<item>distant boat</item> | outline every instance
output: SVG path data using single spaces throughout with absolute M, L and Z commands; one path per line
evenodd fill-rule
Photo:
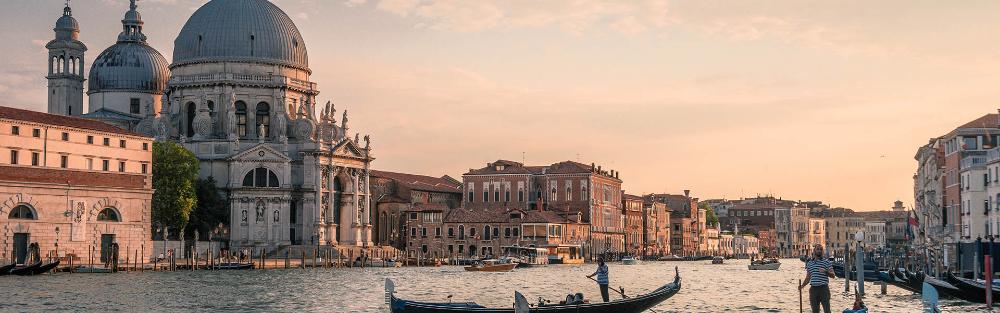
M 500 263 L 499 260 L 485 260 L 480 263 L 471 266 L 467 266 L 464 268 L 466 271 L 487 272 L 504 272 L 513 270 L 517 265 L 517 263 L 510 262 L 506 263 Z
M 635 256 L 629 255 L 623 256 L 621 260 L 624 265 L 635 265 L 639 262 Z
M 108 268 L 94 267 L 89 267 L 81 266 L 73 269 L 74 274 L 75 273 L 113 273 L 112 269 Z
M 215 265 L 212 269 L 219 270 L 242 270 L 251 269 L 255 266 L 253 262 L 246 263 L 234 262 L 224 262 Z
M 724 264 L 724 260 L 722 257 L 718 256 L 712 259 L 712 264 Z
M 391 313 L 449 313 L 470 312 L 493 313 L 535 312 L 556 313 L 601 313 L 605 312 L 626 313 L 635 313 L 644 312 L 670 298 L 679 292 L 681 288 L 681 279 L 678 273 L 672 282 L 662 286 L 646 294 L 607 302 L 594 301 L 589 303 L 585 298 L 582 302 L 544 304 L 529 308 L 524 298 L 515 296 L 515 307 L 493 308 L 488 308 L 473 302 L 446 303 L 421 302 L 409 300 L 405 300 L 395 297 L 395 287 L 391 280 L 387 278 L 385 285 L 385 297 Z
M 671 255 L 667 256 L 664 256 L 659 258 L 658 260 L 661 261 L 684 261 L 685 259 L 686 258 L 675 255 Z
M 15 268 L 10 271 L 10 274 L 22 276 L 28 276 L 42 274 L 47 272 L 53 269 L 59 265 L 60 261 L 57 261 L 46 264 L 41 263 L 43 262 L 37 262 L 37 263 L 19 268 Z
M 781 264 L 777 259 L 765 259 L 761 260 L 756 260 L 751 262 L 748 266 L 748 270 L 778 270 Z

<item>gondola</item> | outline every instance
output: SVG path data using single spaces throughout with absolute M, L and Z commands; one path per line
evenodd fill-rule
M 898 269 L 896 269 L 891 271 L 887 271 L 883 273 L 887 279 L 885 280 L 887 283 L 905 290 L 910 291 L 916 293 L 920 293 L 921 289 L 919 284 L 915 286 L 910 283 L 904 276 L 900 275 Z
M 867 281 L 878 281 L 884 279 L 877 270 L 873 269 L 869 269 L 866 264 L 866 268 L 864 272 L 864 279 Z M 844 278 L 845 273 L 844 264 L 835 261 L 832 265 L 836 277 L 840 278 Z M 856 270 L 852 270 L 849 274 L 852 280 L 856 279 Z
M 956 276 L 952 273 L 948 273 L 948 282 L 961 290 L 964 295 L 962 299 L 973 302 L 982 303 L 986 303 L 986 294 L 985 296 L 986 289 L 985 284 L 969 279 L 961 278 Z M 1000 289 L 992 285 L 990 289 L 993 295 L 993 299 L 1000 299 Z
M 567 304 L 545 304 L 532 307 L 522 312 L 542 313 L 596 313 L 600 312 L 637 313 L 645 311 L 668 299 L 681 290 L 681 279 L 679 275 L 679 271 L 675 268 L 677 272 L 674 281 L 646 294 L 605 303 L 603 302 Z M 392 281 L 386 278 L 386 298 L 392 313 L 443 313 L 464 312 L 487 313 L 509 313 L 520 312 L 513 308 L 488 308 L 472 302 L 454 303 L 440 303 L 420 302 L 396 298 Z
M 17 275 L 21 276 L 32 275 L 33 272 L 42 266 L 42 262 L 37 262 L 33 264 L 20 267 L 16 267 L 10 270 L 10 275 Z
M 249 263 L 229 262 L 223 262 L 225 263 L 220 263 L 213 266 L 213 269 L 218 270 L 241 270 L 252 269 L 254 265 L 253 261 Z
M 2 266 L 0 266 L 0 276 L 9 275 L 11 270 L 15 267 L 16 267 L 16 264 L 12 264 L 14 263 L 8 265 Z

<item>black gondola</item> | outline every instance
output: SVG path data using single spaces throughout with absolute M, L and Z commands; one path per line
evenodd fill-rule
M 0 276 L 9 275 L 11 270 L 16 267 L 16 264 L 12 264 L 14 263 L 8 265 L 2 266 L 0 266 Z
M 936 289 L 940 294 L 955 298 L 964 300 L 972 302 L 973 300 L 967 298 L 965 294 L 962 290 L 948 282 L 929 276 L 924 275 L 923 281 L 927 283 Z
M 42 262 L 36 262 L 36 263 L 20 267 L 16 267 L 10 270 L 10 275 L 17 275 L 21 276 L 32 275 L 35 270 L 42 266 Z
M 674 281 L 646 294 L 605 303 L 601 302 L 595 303 L 561 304 L 542 305 L 528 308 L 528 312 L 563 313 L 561 312 L 586 313 L 608 312 L 627 313 L 637 313 L 645 311 L 668 299 L 681 290 L 681 279 L 679 275 L 679 271 L 675 268 L 677 272 Z M 472 302 L 456 303 L 434 303 L 413 301 L 396 298 L 391 282 L 387 278 L 386 295 L 392 313 L 443 313 L 464 312 L 487 313 L 512 313 L 516 312 L 514 308 L 488 308 Z
M 948 273 L 948 282 L 961 290 L 964 295 L 962 299 L 973 302 L 982 303 L 986 303 L 985 284 L 980 282 L 955 276 L 953 273 Z M 990 288 L 993 295 L 993 299 L 999 299 L 1000 291 L 996 287 Z

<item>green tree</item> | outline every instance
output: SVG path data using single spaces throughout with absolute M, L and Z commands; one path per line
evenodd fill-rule
M 705 203 L 704 203 L 699 206 L 706 211 L 706 223 L 711 226 L 718 226 L 720 222 L 718 217 L 715 213 L 713 208 L 707 204 Z
M 188 223 L 190 214 L 197 202 L 194 186 L 198 174 L 199 162 L 195 156 L 189 151 L 176 143 L 170 142 L 155 142 L 153 146 L 153 186 L 155 190 L 152 199 L 152 218 L 154 223 L 177 229 L 183 229 Z
M 195 192 L 197 200 L 195 208 L 191 213 L 187 231 L 192 236 L 196 229 L 202 237 L 208 236 L 220 223 L 224 224 L 228 224 L 228 209 L 216 185 L 216 180 L 211 176 L 205 179 L 198 179 L 195 184 Z

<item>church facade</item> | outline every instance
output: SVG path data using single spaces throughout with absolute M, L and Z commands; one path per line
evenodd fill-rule
M 370 216 L 371 200 L 368 183 L 373 155 L 369 138 L 351 130 L 346 109 L 340 114 L 331 102 L 320 104 L 318 85 L 311 81 L 306 44 L 292 20 L 279 8 L 267 0 L 211 0 L 194 12 L 176 36 L 171 64 L 146 42 L 141 16 L 134 0 L 125 15 L 118 41 L 99 55 L 91 68 L 87 91 L 89 106 L 84 110 L 81 96 L 84 73 L 82 60 L 87 47 L 77 40 L 78 25 L 56 25 L 57 38 L 50 45 L 50 89 L 59 88 L 50 98 L 49 109 L 52 114 L 76 115 L 99 120 L 164 141 L 176 141 L 195 154 L 201 163 L 200 178 L 213 177 L 230 203 L 230 242 L 233 247 L 277 247 L 295 245 L 335 245 L 368 246 L 372 245 Z

